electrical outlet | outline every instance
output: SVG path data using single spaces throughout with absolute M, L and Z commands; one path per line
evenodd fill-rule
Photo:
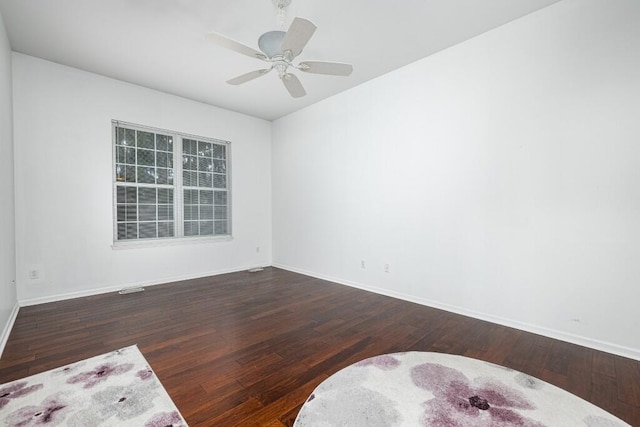
M 384 264 L 384 271 L 385 273 L 389 273 L 390 271 L 389 264 Z
M 256 248 L 256 252 L 259 253 L 260 252 L 260 248 L 258 245 Z
M 363 260 L 361 260 L 360 267 L 364 269 L 365 267 L 365 261 Z
M 34 264 L 28 266 L 27 275 L 27 277 L 29 281 L 34 283 L 38 283 L 42 281 L 44 276 L 42 264 Z

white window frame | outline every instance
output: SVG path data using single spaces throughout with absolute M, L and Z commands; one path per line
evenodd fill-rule
M 132 247 L 171 245 L 187 243 L 203 243 L 215 241 L 228 241 L 232 239 L 232 200 L 231 171 L 231 142 L 209 137 L 205 137 L 132 123 L 112 119 L 112 136 L 111 140 L 112 154 L 112 197 L 113 249 Z M 174 181 L 171 187 L 173 191 L 174 229 L 174 236 L 170 237 L 140 238 L 118 240 L 117 191 L 119 183 L 116 179 L 116 155 L 117 151 L 116 138 L 116 130 L 119 127 L 171 136 L 173 140 L 173 165 Z M 195 140 L 226 146 L 226 178 L 227 208 L 227 233 L 223 235 L 206 235 L 184 236 L 183 171 L 183 139 Z M 155 184 L 136 183 L 128 185 L 138 188 L 145 187 L 162 188 Z M 217 190 L 211 186 L 212 191 Z

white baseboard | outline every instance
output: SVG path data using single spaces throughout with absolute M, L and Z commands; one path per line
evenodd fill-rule
M 190 275 L 186 275 L 173 277 L 150 281 L 132 282 L 111 286 L 53 295 L 43 297 L 24 299 L 20 299 L 18 302 L 20 306 L 29 306 L 77 298 L 115 292 L 125 288 L 146 287 L 187 280 L 195 279 L 223 274 L 245 271 L 258 266 L 252 265 L 250 266 L 240 267 Z
M 469 310 L 436 301 L 366 285 L 359 283 L 325 275 L 300 269 L 280 264 L 274 263 L 273 266 L 278 268 L 321 279 L 348 286 L 383 295 L 466 316 L 513 328 L 586 347 L 640 361 L 640 349 L 635 349 L 611 343 L 527 323 L 488 314 Z
M 14 324 L 18 314 L 19 309 L 20 305 L 16 302 L 11 313 L 7 322 L 0 336 L 0 359 L 3 352 Z

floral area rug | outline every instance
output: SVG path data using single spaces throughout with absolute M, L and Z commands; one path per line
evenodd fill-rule
M 135 345 L 119 350 L 5 384 L 0 385 L 0 426 L 75 426 L 79 427 L 100 426 L 143 426 L 147 427 L 188 426 L 143 356 Z
M 301 409 L 294 424 L 295 427 L 327 426 L 373 427 L 378 426 L 436 426 L 459 427 L 482 426 L 502 427 L 511 426 L 535 427 L 550 426 L 612 427 L 628 425 L 605 411 L 559 388 L 523 373 L 493 364 L 460 356 L 437 353 L 408 352 L 377 356 L 352 365 L 331 376 L 316 388 Z

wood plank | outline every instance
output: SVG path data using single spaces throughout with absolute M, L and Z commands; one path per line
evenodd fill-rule
M 593 359 L 593 371 L 600 374 L 615 378 L 615 365 L 614 356 L 606 353 L 600 352 L 594 352 Z
M 616 356 L 614 361 L 616 372 L 616 379 L 618 391 L 618 400 L 625 404 L 640 407 L 640 365 L 636 362 L 622 357 Z
M 593 356 L 593 350 L 575 345 L 569 346 L 569 364 L 567 376 L 567 385 L 572 389 L 572 393 L 584 399 L 588 399 L 592 391 L 592 382 L 593 366 L 592 362 Z
M 616 413 L 618 410 L 617 385 L 615 379 L 611 377 L 597 372 L 593 372 L 592 377 L 592 382 L 593 386 L 591 392 L 590 399 L 594 399 L 599 401 L 599 406 L 606 411 L 612 413 Z

